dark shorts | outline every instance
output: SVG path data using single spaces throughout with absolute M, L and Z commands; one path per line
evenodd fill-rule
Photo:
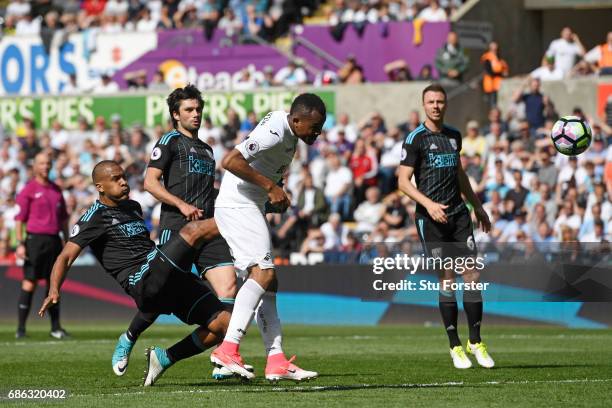
M 29 234 L 25 242 L 26 254 L 26 258 L 24 264 L 24 279 L 34 281 L 40 279 L 49 279 L 53 265 L 58 256 L 62 250 L 62 242 L 58 235 Z
M 468 213 L 467 209 L 454 215 L 449 216 L 447 224 L 438 223 L 429 217 L 417 213 L 416 218 L 416 223 L 419 236 L 426 256 L 431 257 L 460 257 L 475 256 L 477 253 L 476 245 L 473 234 L 473 226 L 469 212 Z
M 205 273 L 212 269 L 223 266 L 233 266 L 233 261 L 228 244 L 223 237 L 219 235 L 215 238 L 204 243 L 190 271 L 195 275 L 204 278 Z M 161 246 L 173 236 L 178 234 L 178 232 L 172 230 L 164 229 L 161 233 L 159 242 Z
M 143 263 L 138 271 L 130 275 L 127 290 L 128 294 L 134 298 L 139 310 L 146 313 L 173 314 L 187 324 L 197 324 L 205 326 L 223 310 L 223 306 L 217 298 L 202 281 L 188 271 L 192 264 L 196 251 L 185 242 L 179 234 L 175 234 L 166 243 L 157 247 L 147 257 L 147 261 Z

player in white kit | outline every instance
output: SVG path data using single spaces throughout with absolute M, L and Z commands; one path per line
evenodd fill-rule
M 254 378 L 253 374 L 245 369 L 239 350 L 239 345 L 257 309 L 256 319 L 268 354 L 265 375 L 266 379 L 273 381 L 287 379 L 295 381 L 308 380 L 317 376 L 316 372 L 304 370 L 293 364 L 294 357 L 288 360 L 283 353 L 281 329 L 276 304 L 277 281 L 273 261 L 270 229 L 264 215 L 266 201 L 280 211 L 285 211 L 291 203 L 282 188 L 277 185 L 292 161 L 299 139 L 311 146 L 320 133 L 326 118 L 326 106 L 317 95 L 306 93 L 298 96 L 294 101 L 288 114 L 283 111 L 274 111 L 265 116 L 245 141 L 236 146 L 223 160 L 222 165 L 226 170 L 215 205 L 215 218 L 219 230 L 230 246 L 236 270 L 248 272 L 248 278 L 237 294 L 231 319 L 224 341 L 211 355 L 211 362 L 218 367 L 223 367 L 245 378 Z

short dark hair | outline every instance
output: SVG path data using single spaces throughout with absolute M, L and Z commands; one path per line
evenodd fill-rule
M 204 101 L 200 92 L 194 84 L 189 84 L 183 88 L 177 88 L 168 96 L 167 101 L 170 117 L 175 128 L 178 122 L 173 118 L 173 113 L 179 111 L 181 100 L 196 99 L 199 103 L 201 110 L 204 106 Z
M 317 95 L 312 93 L 303 93 L 296 97 L 291 106 L 290 110 L 290 114 L 309 114 L 313 111 L 316 111 L 321 114 L 322 118 L 326 116 L 326 107 L 324 103 L 321 98 Z
M 427 92 L 440 92 L 444 94 L 446 100 L 447 94 L 445 90 L 441 85 L 437 83 L 434 83 L 429 85 L 423 90 L 422 95 L 422 100 L 424 100 L 424 97 Z
M 94 167 L 92 171 L 92 179 L 94 183 L 97 183 L 102 174 L 102 172 L 106 170 L 108 168 L 115 165 L 119 166 L 120 165 L 116 162 L 112 160 L 105 160 L 98 162 Z

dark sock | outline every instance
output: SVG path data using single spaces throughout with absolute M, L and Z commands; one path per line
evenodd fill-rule
M 152 325 L 158 316 L 158 314 L 154 313 L 144 313 L 139 311 L 134 317 L 126 333 L 127 338 L 131 341 L 135 343 L 138 338 L 146 329 Z
M 25 326 L 28 315 L 31 307 L 33 292 L 27 292 L 22 289 L 19 296 L 18 305 L 18 331 L 25 331 Z
M 51 322 L 51 330 L 54 331 L 58 330 L 61 328 L 59 320 L 60 314 L 60 304 L 59 302 L 49 307 L 48 311 Z
M 47 311 L 51 321 L 51 331 L 55 331 L 61 328 L 59 321 L 60 311 L 60 304 L 59 302 L 49 307 Z M 47 298 L 50 285 L 50 281 L 46 279 L 46 289 L 45 296 Z
M 481 341 L 480 332 L 481 324 L 483 313 L 483 308 L 482 295 L 480 290 L 465 290 L 463 297 L 463 304 L 465 312 L 466 312 L 469 329 L 469 335 L 470 343 L 478 343 Z
M 454 291 L 439 291 L 439 308 L 443 323 L 449 339 L 450 347 L 452 348 L 461 345 L 458 335 L 457 329 L 458 309 L 455 293 Z
M 202 353 L 206 348 L 198 336 L 197 331 L 201 329 L 199 327 L 189 335 L 166 350 L 168 357 L 172 363 L 176 363 L 176 362 L 193 356 Z

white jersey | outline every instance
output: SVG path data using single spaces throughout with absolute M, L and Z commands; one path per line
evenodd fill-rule
M 265 116 L 251 133 L 248 138 L 235 147 L 249 163 L 253 169 L 276 183 L 280 181 L 293 159 L 299 139 L 294 135 L 289 125 L 286 111 L 273 111 Z M 226 208 L 253 207 L 263 209 L 268 197 L 266 191 L 260 187 L 236 176 L 227 170 L 222 180 L 218 197 L 215 202 L 215 207 Z

